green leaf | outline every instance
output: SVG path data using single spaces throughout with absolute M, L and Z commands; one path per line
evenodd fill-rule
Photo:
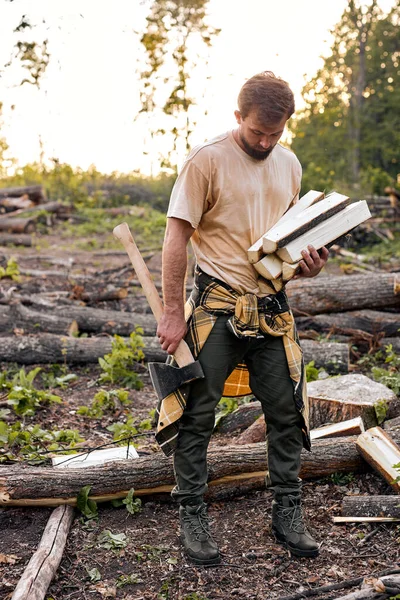
M 80 511 L 86 518 L 91 519 L 97 517 L 98 515 L 97 503 L 93 500 L 89 498 L 89 493 L 91 488 L 92 487 L 88 485 L 81 488 L 81 489 L 77 497 L 77 507 Z

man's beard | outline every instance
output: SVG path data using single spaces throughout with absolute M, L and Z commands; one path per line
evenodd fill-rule
M 252 146 L 250 146 L 242 134 L 242 133 L 239 132 L 240 139 L 242 143 L 247 154 L 253 158 L 259 161 L 262 161 L 266 159 L 270 155 L 273 150 L 275 146 L 276 145 L 274 145 L 267 149 L 262 151 L 254 149 Z

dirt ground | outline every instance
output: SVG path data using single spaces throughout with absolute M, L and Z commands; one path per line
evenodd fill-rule
M 115 508 L 108 503 L 99 504 L 98 518 L 87 520 L 76 511 L 60 566 L 45 596 L 46 600 L 100 600 L 106 598 L 130 600 L 200 600 L 235 599 L 258 600 L 306 597 L 321 587 L 337 584 L 337 590 L 328 590 L 319 596 L 324 599 L 341 597 L 356 587 L 345 587 L 344 582 L 399 569 L 400 526 L 396 524 L 356 524 L 334 525 L 332 517 L 340 514 L 342 498 L 347 494 L 382 494 L 393 493 L 386 482 L 371 471 L 363 474 L 338 474 L 322 479 L 304 482 L 304 504 L 309 525 L 320 544 L 320 555 L 314 559 L 293 558 L 274 539 L 271 532 L 271 493 L 264 489 L 210 503 L 209 509 L 213 522 L 212 527 L 223 554 L 223 564 L 212 568 L 198 568 L 187 562 L 179 543 L 177 508 L 167 495 L 143 497 L 141 510 L 132 516 L 124 507 Z M 156 401 L 147 373 L 141 373 L 145 384 L 142 390 L 129 392 L 130 406 L 96 420 L 81 417 L 76 411 L 78 407 L 90 403 L 94 395 L 100 370 L 98 365 L 75 368 L 71 366 L 69 371 L 79 376 L 66 390 L 53 390 L 63 398 L 63 403 L 44 407 L 31 419 L 49 429 L 58 427 L 78 429 L 88 445 L 94 447 L 113 440 L 106 426 L 131 414 L 143 419 L 147 418 Z M 39 542 L 52 509 L 3 507 L 0 512 L 0 600 L 9 600 L 17 583 Z M 94 279 L 84 287 L 89 291 L 99 286 L 98 273 L 106 269 L 121 268 L 128 263 L 125 255 L 83 252 L 71 252 L 68 257 L 73 259 L 72 272 L 94 274 Z M 7 251 L 7 255 L 18 255 L 18 264 L 25 269 L 66 269 L 64 264 L 54 265 L 54 259 L 66 259 L 65 250 L 57 252 L 49 238 L 47 248 L 32 255 L 31 249 Z M 73 277 L 25 277 L 18 284 L 2 282 L 2 293 L 14 285 L 18 294 L 73 289 Z M 98 538 L 105 529 L 116 535 L 125 533 L 123 548 L 105 549 Z M 151 434 L 139 440 L 138 454 L 159 451 Z M 161 273 L 158 254 L 148 261 L 155 278 Z M 233 443 L 235 435 L 215 437 L 215 443 Z M 122 302 L 107 304 L 108 308 L 125 308 Z M 105 390 L 116 386 L 104 385 Z M 49 365 L 41 365 L 45 371 Z

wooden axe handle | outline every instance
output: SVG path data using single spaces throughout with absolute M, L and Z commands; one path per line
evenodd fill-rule
M 124 222 L 114 228 L 113 233 L 114 237 L 120 241 L 124 247 L 130 259 L 149 304 L 157 322 L 159 321 L 163 313 L 163 305 L 153 281 L 150 273 L 141 255 L 131 234 L 128 224 Z M 194 358 L 188 346 L 184 340 L 181 340 L 174 354 L 174 357 L 178 365 L 181 367 L 194 362 Z

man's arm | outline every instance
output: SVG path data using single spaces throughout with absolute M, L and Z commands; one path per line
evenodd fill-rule
M 184 316 L 185 293 L 184 288 L 187 265 L 187 245 L 195 230 L 188 221 L 172 217 L 168 219 L 163 247 L 162 268 L 164 312 L 158 324 L 157 333 L 162 349 L 170 354 L 174 353 L 179 343 L 185 335 L 187 327 Z
M 300 268 L 300 272 L 293 278 L 296 279 L 304 277 L 315 277 L 322 269 L 325 265 L 328 259 L 329 251 L 325 246 L 318 252 L 313 246 L 309 245 L 307 250 L 303 250 L 302 253 L 303 258 L 299 264 Z

